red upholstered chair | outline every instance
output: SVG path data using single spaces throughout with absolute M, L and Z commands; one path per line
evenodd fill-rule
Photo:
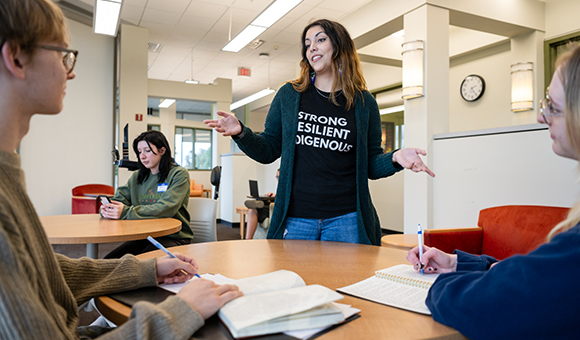
M 475 254 L 484 254 L 492 256 L 498 259 L 503 259 L 515 254 L 526 254 L 545 242 L 547 235 L 554 226 L 566 218 L 569 208 L 560 207 L 512 205 L 494 207 L 481 210 L 479 216 L 478 227 L 461 229 L 429 229 L 424 231 L 424 241 L 425 245 L 438 248 L 443 251 L 450 253 L 456 249 Z
M 72 189 L 72 214 L 93 214 L 98 213 L 101 204 L 97 197 L 99 195 L 113 196 L 115 192 L 113 186 L 98 184 L 89 184 L 78 186 Z

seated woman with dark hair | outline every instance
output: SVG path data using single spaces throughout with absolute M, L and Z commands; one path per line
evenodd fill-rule
M 110 204 L 102 204 L 100 212 L 104 218 L 113 219 L 145 219 L 170 217 L 180 220 L 183 228 L 178 232 L 167 236 L 156 238 L 160 243 L 166 247 L 190 244 L 194 234 L 190 226 L 190 218 L 187 208 L 189 200 L 190 186 L 189 174 L 186 169 L 176 164 L 171 154 L 171 150 L 168 141 L 160 131 L 147 131 L 138 136 L 133 142 L 133 149 L 138 156 L 139 170 L 133 174 L 125 185 L 118 188 Z M 126 254 L 131 254 L 135 255 L 158 249 L 146 239 L 125 242 L 105 256 L 105 258 L 119 258 Z

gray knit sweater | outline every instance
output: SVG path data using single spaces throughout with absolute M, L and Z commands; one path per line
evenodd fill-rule
M 84 257 L 80 259 L 71 259 L 53 252 L 33 206 L 25 191 L 24 174 L 20 167 L 20 157 L 16 154 L 0 151 L 0 339 L 77 339 L 76 330 L 78 323 L 78 305 L 96 296 L 148 286 L 157 285 L 155 259 L 140 261 L 129 255 L 117 260 L 94 260 Z M 142 302 L 135 304 L 129 321 L 98 339 L 187 339 L 204 323 L 203 319 L 180 298 L 171 297 L 159 305 Z

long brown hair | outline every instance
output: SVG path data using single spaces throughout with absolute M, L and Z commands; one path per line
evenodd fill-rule
M 334 94 L 337 87 L 341 86 L 346 99 L 346 109 L 350 109 L 353 106 L 356 95 L 367 90 L 367 86 L 363 76 L 362 67 L 353 41 L 345 27 L 337 22 L 324 19 L 320 19 L 311 23 L 304 28 L 301 38 L 302 49 L 301 52 L 302 58 L 300 62 L 301 71 L 297 79 L 290 81 L 296 91 L 300 92 L 304 92 L 312 82 L 311 77 L 312 69 L 306 55 L 307 49 L 305 43 L 306 34 L 309 29 L 315 26 L 320 26 L 329 38 L 333 46 L 334 51 L 332 57 L 331 67 L 333 76 L 332 86 L 329 100 L 334 104 L 338 105 Z
M 575 151 L 575 157 L 580 163 L 580 47 L 576 46 L 558 61 L 559 66 L 556 71 L 560 77 L 563 85 L 565 96 L 565 109 L 566 129 L 567 137 L 570 142 L 571 146 Z M 566 231 L 580 223 L 580 202 L 577 202 L 571 209 L 566 220 L 561 222 L 552 229 L 547 238 L 549 242 L 556 234 Z

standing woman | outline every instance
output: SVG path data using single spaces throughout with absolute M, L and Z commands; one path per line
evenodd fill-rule
M 267 238 L 323 240 L 380 245 L 381 230 L 378 217 L 371 201 L 367 179 L 376 179 L 390 176 L 404 168 L 417 172 L 423 171 L 434 177 L 430 169 L 420 160 L 419 154 L 426 155 L 424 150 L 409 148 L 384 154 L 381 145 L 381 125 L 379 111 L 375 100 L 367 90 L 360 63 L 353 41 L 345 28 L 339 23 L 327 20 L 318 20 L 305 27 L 302 36 L 302 48 L 301 73 L 299 77 L 281 87 L 273 101 L 266 119 L 264 132 L 256 134 L 230 114 L 218 111 L 224 119 L 203 121 L 209 126 L 226 136 L 231 136 L 245 154 L 260 163 L 270 163 L 281 157 L 280 175 L 275 206 Z
M 156 239 L 165 247 L 169 247 L 190 244 L 194 234 L 190 226 L 190 216 L 187 209 L 190 192 L 190 180 L 188 170 L 176 164 L 171 154 L 171 150 L 168 141 L 160 131 L 147 131 L 138 136 L 133 142 L 133 149 L 138 156 L 139 170 L 132 175 L 125 186 L 119 187 L 110 204 L 103 204 L 100 211 L 102 216 L 109 219 L 131 219 L 174 218 L 182 221 L 182 227 L 179 232 Z M 107 258 L 119 258 L 128 253 L 135 255 L 158 249 L 147 240 L 126 241 L 104 257 Z

